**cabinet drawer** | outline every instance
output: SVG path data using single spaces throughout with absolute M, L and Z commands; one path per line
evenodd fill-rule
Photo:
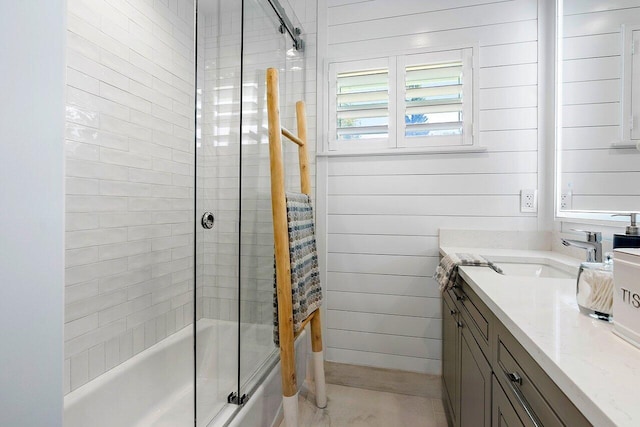
M 460 280 L 454 288 L 450 290 L 451 296 L 456 302 L 465 321 L 483 353 L 488 360 L 491 358 L 490 345 L 491 328 L 493 327 L 493 316 L 491 312 L 470 287 L 464 281 Z
M 494 371 L 507 396 L 522 419 L 530 422 L 535 426 L 545 427 L 568 426 L 574 427 L 591 425 L 578 410 L 532 358 L 501 324 L 497 329 L 496 348 L 494 366 Z
M 492 389 L 493 387 L 492 400 L 492 427 L 529 427 L 520 419 L 501 386 L 493 375 L 493 382 Z

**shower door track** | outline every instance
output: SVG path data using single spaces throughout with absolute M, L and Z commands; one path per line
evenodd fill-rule
M 294 48 L 299 51 L 304 51 L 304 42 L 300 35 L 302 30 L 298 27 L 294 27 L 294 26 L 281 5 L 278 0 L 267 0 L 278 17 L 280 21 L 281 25 L 281 30 L 284 34 L 283 28 L 289 35 L 294 43 Z

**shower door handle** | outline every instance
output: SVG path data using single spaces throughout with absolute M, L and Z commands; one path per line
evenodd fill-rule
M 206 229 L 210 229 L 213 228 L 215 220 L 213 213 L 209 212 L 205 212 L 202 217 L 201 222 L 202 227 Z

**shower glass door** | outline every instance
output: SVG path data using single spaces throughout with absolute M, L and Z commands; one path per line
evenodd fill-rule
M 196 249 L 195 253 L 196 273 L 196 354 L 196 396 L 195 405 L 197 426 L 205 426 L 225 408 L 229 411 L 228 396 L 238 390 L 239 255 L 240 137 L 241 49 L 242 1 L 198 0 L 196 40 L 197 44 L 196 161 L 196 210 L 195 221 Z
M 295 131 L 295 101 L 303 97 L 303 54 L 293 48 L 293 42 L 283 27 L 274 7 L 279 8 L 297 27 L 301 27 L 289 5 L 285 0 L 273 6 L 268 0 L 244 0 L 242 94 L 241 174 L 240 319 L 240 373 L 239 377 L 240 395 L 250 394 L 262 377 L 277 360 L 278 351 L 273 342 L 274 247 L 270 183 L 270 170 L 266 92 L 266 68 L 275 68 L 279 70 L 281 120 L 284 127 Z M 283 149 L 286 171 L 286 188 L 293 191 L 300 191 L 297 145 L 285 143 Z
M 241 241 L 240 368 L 240 384 L 242 394 L 250 393 L 251 383 L 258 382 L 261 368 L 270 361 L 276 350 L 272 336 L 274 312 L 273 300 L 274 267 L 273 250 L 274 246 L 270 186 L 270 169 L 266 101 L 266 68 L 273 67 L 284 70 L 287 42 L 286 38 L 279 30 L 280 22 L 267 0 L 244 0 L 243 42 L 243 100 L 242 123 Z
M 223 418 L 236 411 L 244 396 L 250 395 L 263 376 L 277 360 L 277 350 L 273 342 L 273 241 L 265 78 L 267 67 L 280 69 L 280 91 L 282 122 L 288 129 L 295 129 L 295 101 L 303 95 L 303 55 L 292 48 L 293 41 L 281 28 L 279 18 L 269 0 L 226 1 L 222 0 L 199 0 L 197 18 L 196 185 L 196 285 L 195 290 L 196 306 L 196 426 L 205 426 L 218 415 Z M 292 144 L 284 147 L 285 165 L 292 165 L 287 168 L 287 187 L 297 191 L 300 187 L 296 147 Z M 206 228 L 209 211 L 214 219 L 212 227 Z M 292 21 L 297 22 L 290 7 L 286 12 Z

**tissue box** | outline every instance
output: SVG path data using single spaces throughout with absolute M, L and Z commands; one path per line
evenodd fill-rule
M 614 288 L 613 311 L 614 321 L 613 332 L 638 347 L 640 347 L 640 249 L 628 249 L 616 249 L 614 252 Z

